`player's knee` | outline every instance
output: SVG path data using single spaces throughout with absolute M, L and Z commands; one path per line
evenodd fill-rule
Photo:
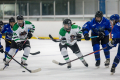
M 100 49 L 99 44 L 95 44 L 93 47 L 93 50 L 96 51 Z
M 106 44 L 102 44 L 102 47 L 105 48 L 106 46 Z M 108 52 L 110 50 L 104 49 L 104 52 Z
M 66 48 L 62 48 L 61 50 L 61 54 L 64 56 L 65 55 L 69 55 L 67 53 L 67 49 Z

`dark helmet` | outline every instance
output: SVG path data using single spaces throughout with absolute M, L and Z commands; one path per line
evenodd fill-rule
M 64 27 L 65 30 L 68 31 L 71 29 L 72 21 L 69 19 L 65 19 L 63 22 L 64 25 L 66 25 L 67 23 L 68 27 L 69 28 L 66 28 Z
M 63 24 L 72 24 L 72 21 L 69 19 L 65 19 L 63 22 Z
M 9 24 L 11 22 L 15 22 L 15 20 L 12 16 L 9 20 Z
M 18 15 L 17 18 L 17 20 L 24 20 L 24 19 L 22 15 Z
M 0 25 L 3 25 L 3 23 L 4 22 L 0 21 Z
M 97 11 L 95 15 L 95 19 L 97 17 L 101 17 L 102 19 L 103 15 L 102 11 Z

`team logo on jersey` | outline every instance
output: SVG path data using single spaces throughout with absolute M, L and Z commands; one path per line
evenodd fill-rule
M 91 25 L 93 26 L 97 25 L 95 24 Z
M 20 36 L 26 35 L 27 33 L 28 32 L 24 31 L 20 33 Z

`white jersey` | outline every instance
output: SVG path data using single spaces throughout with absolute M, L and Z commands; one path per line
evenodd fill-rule
M 27 39 L 28 30 L 31 29 L 34 31 L 35 30 L 35 26 L 30 22 L 28 21 L 24 21 L 24 26 L 22 27 L 18 26 L 18 24 L 16 23 L 13 28 L 13 33 L 12 40 L 14 40 L 16 42 L 20 42 L 25 40 L 26 39 Z
M 70 32 L 67 32 L 64 28 L 64 27 L 60 29 L 59 34 L 59 39 L 64 38 L 66 38 L 67 42 L 66 44 L 71 45 L 73 45 L 78 41 L 76 40 L 71 39 L 71 37 L 72 35 L 77 36 L 78 33 L 82 33 L 80 29 L 82 28 L 76 25 L 72 25 L 71 28 Z M 60 43 L 63 45 L 64 45 L 64 43 Z

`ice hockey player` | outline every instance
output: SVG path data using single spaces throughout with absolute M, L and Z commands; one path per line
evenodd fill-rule
M 5 40 L 6 45 L 5 52 L 8 53 L 10 49 L 11 42 L 13 33 L 12 29 L 15 23 L 15 20 L 12 16 L 9 20 L 9 23 L 4 25 L 1 33 L 4 34 L 2 33 L 6 33 Z M 7 55 L 5 53 L 5 58 L 3 60 L 5 63 Z
M 30 51 L 30 43 L 28 39 L 26 42 L 24 41 L 28 38 L 30 39 L 32 36 L 33 31 L 34 33 L 35 27 L 32 23 L 28 21 L 24 21 L 24 19 L 22 15 L 18 15 L 17 18 L 17 22 L 13 27 L 13 33 L 11 47 L 9 52 L 7 53 L 11 56 L 7 56 L 5 65 L 10 65 L 8 64 L 12 56 L 14 56 L 14 55 L 16 51 L 16 49 L 22 50 L 23 49 L 24 50 L 23 57 L 21 59 L 21 64 L 27 66 L 27 65 L 26 61 L 29 55 Z M 29 30 L 29 35 L 28 32 L 28 28 Z M 24 44 L 23 45 L 24 42 L 26 43 Z
M 103 48 L 105 48 L 107 43 L 109 42 L 109 33 L 111 32 L 111 28 L 110 21 L 104 17 L 103 18 L 103 14 L 102 11 L 97 11 L 95 15 L 95 18 L 94 18 L 90 21 L 84 24 L 82 29 L 84 37 L 85 37 L 85 40 L 89 40 L 90 38 L 89 39 L 89 34 L 88 34 L 90 30 L 92 30 L 91 35 L 92 36 L 100 36 L 97 38 L 92 38 L 92 42 L 93 50 L 96 51 L 100 49 L 100 44 L 101 44 Z M 107 67 L 109 67 L 110 61 L 110 54 L 109 50 L 105 49 L 104 49 L 104 53 L 106 58 L 105 65 Z M 100 64 L 100 59 L 101 61 L 100 56 L 100 52 L 97 52 L 93 55 L 95 55 L 96 62 L 95 66 L 99 68 Z
M 3 51 L 3 46 L 1 44 L 2 33 L 1 32 L 3 23 L 4 22 L 0 21 L 0 52 L 3 53 L 4 49 Z
M 114 14 L 110 16 L 110 20 L 111 20 L 114 26 L 112 30 L 112 41 L 110 41 L 107 45 L 107 49 L 109 49 L 107 50 L 112 49 L 112 47 L 116 47 L 116 46 L 119 42 L 120 43 L 120 28 L 119 15 L 118 14 Z M 120 59 L 120 44 L 118 45 L 118 49 L 117 54 L 115 57 L 111 68 L 111 74 L 115 73 L 115 69 L 119 63 Z
M 73 25 L 70 19 L 65 19 L 63 22 L 64 27 L 61 28 L 59 32 L 59 37 L 61 40 L 60 44 L 59 45 L 60 50 L 63 57 L 66 62 L 69 62 L 70 60 L 69 55 L 68 57 L 67 47 L 69 47 L 77 57 L 81 57 L 82 55 L 82 54 L 77 44 L 77 42 L 77 38 L 78 39 L 80 39 L 81 40 L 78 40 L 79 41 L 80 41 L 82 40 L 79 38 L 81 38 L 80 29 L 82 27 L 76 26 L 78 25 Z M 88 67 L 88 65 L 84 58 L 80 58 L 80 59 L 85 66 Z M 68 69 L 71 68 L 71 63 L 68 63 L 67 69 L 68 67 Z M 75 38 L 76 40 L 74 40 Z

